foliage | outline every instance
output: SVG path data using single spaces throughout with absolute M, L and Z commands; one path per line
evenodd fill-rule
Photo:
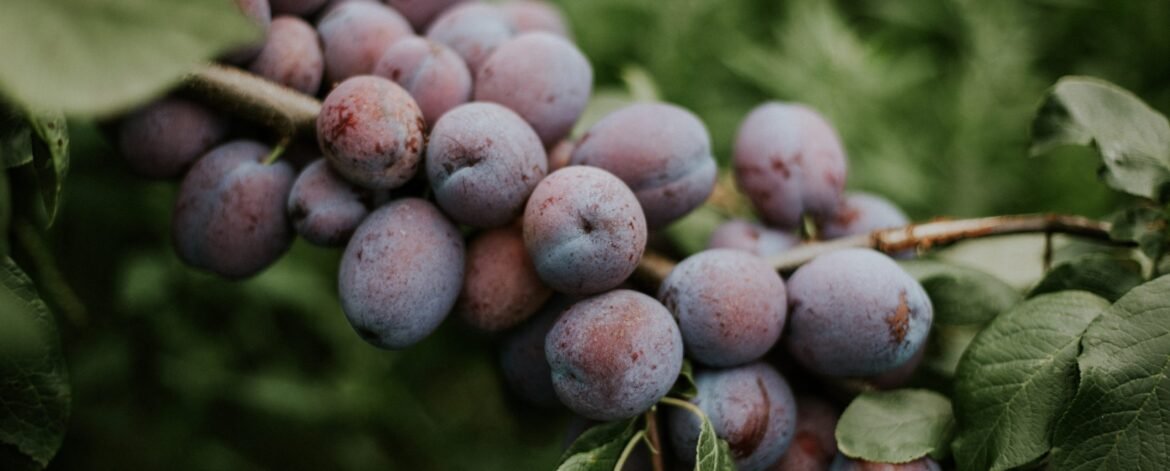
M 956 414 L 960 425 L 954 446 L 956 459 L 962 469 L 1008 469 L 1030 463 L 1049 450 L 1049 431 L 1075 391 L 1077 378 L 1076 361 L 1079 340 L 1086 327 L 1109 306 L 1106 300 L 1086 292 L 1064 291 L 1038 297 L 1021 304 L 998 317 L 973 340 L 959 364 L 955 389 Z
M 852 458 L 887 463 L 902 463 L 912 461 L 928 455 L 938 460 L 948 455 L 955 426 L 951 402 L 947 397 L 933 391 L 910 389 L 903 389 L 894 391 L 865 393 L 854 399 L 840 417 L 836 431 L 839 451 Z
M 48 2 L 37 0 L 8 0 L 0 23 L 0 54 L 0 93 L 26 107 L 61 110 L 71 115 L 102 115 L 123 110 L 156 94 L 173 84 L 197 62 L 224 51 L 230 46 L 255 39 L 258 32 L 225 0 L 110 0 L 104 1 L 72 0 Z
M 16 453 L 0 452 L 0 463 L 15 468 L 25 468 L 27 459 L 42 467 L 48 464 L 63 440 L 70 407 L 70 394 L 64 359 L 61 354 L 55 321 L 29 279 L 10 259 L 4 258 L 0 263 L 0 321 L 5 327 L 0 330 L 0 448 L 12 447 Z
M 1052 465 L 1059 469 L 1164 469 L 1170 457 L 1170 434 L 1164 412 L 1170 409 L 1170 398 L 1164 393 L 1170 386 L 1170 304 L 1166 294 L 1170 288 L 1170 277 L 1161 277 L 1133 289 L 1087 327 L 1081 342 L 1081 351 L 1076 360 L 1081 379 L 1076 394 L 1056 425 L 1053 440 Z

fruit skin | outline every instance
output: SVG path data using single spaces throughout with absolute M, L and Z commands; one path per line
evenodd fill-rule
M 735 177 L 740 188 L 749 199 L 760 216 L 768 225 L 781 229 L 799 229 L 802 215 L 807 214 L 822 218 L 830 217 L 840 206 L 847 169 L 846 155 L 836 131 L 820 114 L 805 105 L 774 102 L 769 102 L 755 108 L 740 125 L 734 145 L 734 161 Z
M 838 453 L 829 467 L 830 471 L 940 471 L 941 468 L 938 463 L 928 457 L 924 457 L 917 460 L 906 463 L 899 464 L 877 463 L 851 459 L 842 454 Z
M 732 219 L 719 226 L 713 232 L 707 244 L 707 249 L 724 248 L 742 250 L 764 258 L 779 254 L 801 244 L 801 239 L 793 233 L 772 229 L 762 225 L 741 219 Z
M 407 92 L 390 80 L 374 76 L 357 76 L 342 82 L 324 100 L 317 121 L 317 137 L 323 152 L 333 169 L 349 181 L 369 189 L 393 189 L 407 182 L 418 170 L 424 143 L 425 122 L 420 109 Z
M 424 31 L 427 26 L 438 16 L 446 10 L 466 0 L 386 0 L 389 5 L 409 20 L 410 22 L 417 31 Z
M 644 216 L 633 193 L 616 177 L 603 170 L 590 167 L 572 166 L 554 172 L 539 183 L 528 201 L 523 220 L 525 246 L 533 260 L 541 280 L 556 291 L 569 294 L 584 295 L 599 293 L 616 287 L 632 274 L 640 260 L 646 246 L 647 232 Z
M 427 148 L 426 171 L 438 205 L 458 223 L 481 227 L 497 227 L 512 221 L 523 212 L 526 200 L 546 174 L 547 158 L 535 132 L 515 113 L 497 104 L 477 102 L 465 104 L 450 110 L 435 125 L 431 131 Z
M 334 6 L 318 23 L 317 27 L 322 43 L 325 62 L 325 75 L 328 83 L 340 82 L 350 77 L 371 73 L 376 63 L 395 42 L 412 36 L 413 32 L 408 22 L 393 10 L 379 3 L 359 1 L 351 1 Z
M 549 332 L 562 313 L 579 299 L 573 297 L 557 294 L 551 297 L 531 318 L 507 334 L 501 344 L 500 363 L 504 378 L 510 389 L 524 400 L 534 405 L 542 407 L 557 407 L 561 405 L 552 383 L 552 376 L 545 350 L 545 340 Z
M 695 377 L 698 395 L 690 401 L 700 407 L 710 420 L 718 437 L 727 440 L 737 469 L 743 471 L 760 471 L 776 461 L 788 449 L 796 427 L 797 405 L 787 381 L 769 365 L 759 362 L 729 369 L 699 371 Z M 698 417 L 691 410 L 673 407 L 669 413 L 670 437 L 680 461 L 693 465 L 700 424 Z
M 237 140 L 214 148 L 194 164 L 181 183 L 172 221 L 172 234 L 177 253 L 185 263 L 231 279 L 247 278 L 263 270 L 277 260 L 290 246 L 293 236 L 284 207 L 293 182 L 294 172 L 291 165 L 280 161 L 267 166 L 263 162 L 271 150 L 255 141 Z
M 827 469 L 837 451 L 835 431 L 840 412 L 830 403 L 812 396 L 798 396 L 796 400 L 797 408 L 796 431 L 789 447 L 780 460 L 767 469 L 773 471 L 821 471 Z
M 198 158 L 223 139 L 227 132 L 227 123 L 210 110 L 194 102 L 183 99 L 167 97 L 154 102 L 130 114 L 119 123 L 117 130 L 118 148 L 133 172 L 143 176 L 160 179 L 178 177 Z
M 638 103 L 615 111 L 594 124 L 577 143 L 572 155 L 572 164 L 596 166 L 607 170 L 622 179 L 635 193 L 646 214 L 648 224 L 651 229 L 662 227 L 688 213 L 703 203 L 714 189 L 716 174 L 716 163 L 711 151 L 709 135 L 704 125 L 693 113 L 675 105 L 655 103 Z
M 305 16 L 311 14 L 321 8 L 328 0 L 268 0 L 271 6 L 272 11 L 277 14 L 284 14 L 300 16 Z
M 821 222 L 821 234 L 824 238 L 829 239 L 859 234 L 867 234 L 875 230 L 903 227 L 909 224 L 909 219 L 898 207 L 885 198 L 872 194 L 860 192 L 852 192 L 846 194 L 841 207 L 834 215 Z
M 464 245 L 457 228 L 427 201 L 415 198 L 405 198 L 388 203 L 370 214 L 354 233 L 343 254 L 338 277 L 339 295 L 342 307 L 351 325 L 364 340 L 378 347 L 388 349 L 402 349 L 418 342 L 434 331 L 446 317 L 455 303 L 462 283 L 464 264 Z
M 778 341 L 785 322 L 787 303 L 785 287 L 780 275 L 759 257 L 742 251 L 730 249 L 716 249 L 700 252 L 685 259 L 666 277 L 659 289 L 658 298 L 676 318 L 689 356 L 699 362 L 710 366 L 725 367 L 743 364 L 760 358 Z
M 344 245 L 369 212 L 363 200 L 367 195 L 344 180 L 332 170 L 324 159 L 317 159 L 302 170 L 292 187 L 287 204 L 287 209 L 297 233 L 313 244 L 325 246 L 335 246 Z
M 391 79 L 408 91 L 418 104 L 427 122 L 432 125 L 447 111 L 470 100 L 472 91 L 472 77 L 465 63 L 455 52 L 445 45 L 419 37 L 413 37 L 399 41 L 389 48 L 374 67 L 373 74 Z
M 500 4 L 500 8 L 508 19 L 514 30 L 518 33 L 541 31 L 547 32 L 568 38 L 571 36 L 567 23 L 561 10 L 556 6 L 545 1 L 523 0 L 511 0 Z
M 493 4 L 471 2 L 458 5 L 442 12 L 427 29 L 426 38 L 447 45 L 464 60 L 473 76 L 478 76 L 478 71 L 486 59 L 499 47 L 515 35 L 510 24 L 499 7 Z
M 809 370 L 822 375 L 842 377 L 875 376 L 897 368 L 907 362 L 924 344 L 932 323 L 932 306 L 922 286 L 887 256 L 869 249 L 846 249 L 822 255 L 801 267 L 789 279 L 787 284 L 790 304 L 786 345 L 790 353 Z
M 552 291 L 541 282 L 525 249 L 520 228 L 513 225 L 482 232 L 472 239 L 467 248 L 465 271 L 463 285 L 455 310 L 467 323 L 483 332 L 498 332 L 512 328 L 532 316 L 551 295 Z
M 324 61 L 316 31 L 304 20 L 291 16 L 280 16 L 273 20 L 264 46 L 249 67 L 252 72 L 285 86 L 313 96 L 319 88 L 324 70 Z
M 515 111 L 533 127 L 546 147 L 550 147 L 566 136 L 582 113 L 590 97 L 592 86 L 592 67 L 578 48 L 563 38 L 549 33 L 535 32 L 522 34 L 500 45 L 483 63 L 479 69 L 472 69 L 476 77 L 475 100 L 499 103 Z
M 577 302 L 561 315 L 547 336 L 545 348 L 555 390 L 562 403 L 578 414 L 590 419 L 608 421 L 632 417 L 646 411 L 669 391 L 681 370 L 683 353 L 682 340 L 677 327 L 668 311 L 653 298 L 631 290 L 615 290 Z

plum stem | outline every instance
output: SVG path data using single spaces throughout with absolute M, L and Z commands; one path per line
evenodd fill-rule
M 767 261 L 779 271 L 790 271 L 820 255 L 845 248 L 869 248 L 889 254 L 915 249 L 921 252 L 965 240 L 1004 235 L 1034 233 L 1072 235 L 1106 242 L 1121 246 L 1132 246 L 1133 242 L 1113 240 L 1110 236 L 1111 223 L 1073 215 L 1045 213 L 1041 214 L 1006 215 L 966 219 L 942 219 L 826 241 L 807 243 L 771 257 Z M 641 283 L 656 288 L 674 267 L 674 261 L 653 252 L 647 252 L 634 274 Z
M 682 408 L 687 410 L 698 417 L 701 421 L 706 420 L 706 414 L 696 405 L 686 400 L 670 397 L 664 397 L 659 401 L 660 403 Z
M 651 463 L 653 471 L 665 471 L 665 466 L 662 454 L 662 449 L 657 418 L 657 407 L 655 406 L 645 413 L 646 429 L 646 437 L 651 454 Z
M 292 139 L 291 135 L 286 135 L 280 139 L 280 140 L 265 159 L 263 162 L 264 165 L 271 165 L 275 163 L 285 151 Z
M 627 443 L 613 469 L 616 471 L 622 470 L 632 451 L 645 435 L 645 431 L 641 430 L 634 434 Z
M 223 110 L 234 116 L 238 116 L 273 130 L 280 136 L 312 135 L 315 131 L 316 119 L 322 105 L 317 99 L 235 67 L 212 64 L 203 67 L 187 75 L 183 81 L 184 88 L 190 93 L 199 97 L 205 102 Z

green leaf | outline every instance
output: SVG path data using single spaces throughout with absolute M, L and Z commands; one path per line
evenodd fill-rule
M 982 324 L 988 322 L 1001 312 L 1016 304 L 1021 296 L 1014 288 L 996 277 L 978 270 L 958 265 L 929 260 L 912 260 L 899 262 L 902 267 L 920 282 L 932 301 L 934 317 L 934 323 L 941 325 L 963 325 Z
M 1080 385 L 1073 400 L 1055 428 L 1051 461 L 1052 469 L 1073 470 L 1170 470 L 1170 421 L 1167 417 L 1170 404 L 1170 276 L 1163 276 L 1135 288 L 1089 325 L 1081 341 L 1081 352 L 1077 360 L 1080 372 Z
M 692 362 L 688 359 L 684 358 L 683 365 L 679 376 L 669 394 L 669 396 L 680 397 L 688 401 L 697 395 L 697 386 L 695 382 Z
M 1103 176 L 1107 185 L 1117 190 L 1152 199 L 1164 199 L 1163 187 L 1170 182 L 1170 124 L 1165 117 L 1131 93 L 1107 81 L 1086 77 L 1066 77 L 1059 80 L 1046 97 L 1032 124 L 1033 143 L 1031 151 L 1033 155 L 1042 154 L 1062 145 L 1094 146 L 1103 160 Z
M 1144 281 L 1141 265 L 1135 260 L 1104 253 L 1092 253 L 1082 255 L 1057 265 L 1051 269 L 1039 283 L 1030 291 L 1030 296 L 1067 290 L 1084 290 L 1095 294 L 1112 302 L 1120 298 L 1131 289 Z
M 38 296 L 30 280 L 10 259 L 5 258 L 0 263 L 0 319 L 5 327 L 0 330 L 0 345 L 4 346 L 0 353 L 0 444 L 7 444 L 42 466 L 46 465 L 62 443 L 70 405 L 70 391 L 54 319 Z
M 64 178 L 69 166 L 69 138 L 66 120 L 61 113 L 36 113 L 29 115 L 29 120 L 35 133 L 35 137 L 32 142 L 33 158 L 33 167 L 36 172 L 41 198 L 47 217 L 47 224 L 51 224 L 57 213 Z
M 949 443 L 954 432 L 954 419 L 950 400 L 936 392 L 918 389 L 903 389 L 885 392 L 867 392 L 859 396 L 848 406 L 839 419 L 836 430 L 839 451 L 852 458 L 887 463 L 904 463 L 929 455 L 936 459 L 943 459 L 949 451 Z
M 1170 225 L 1167 220 L 1167 215 L 1163 209 L 1147 205 L 1141 205 L 1125 209 L 1113 215 L 1110 219 L 1111 224 L 1110 237 L 1115 240 L 1136 242 L 1143 254 L 1156 262 L 1170 249 L 1170 234 L 1167 230 Z
M 1063 291 L 1031 299 L 1000 315 L 975 338 L 960 362 L 955 385 L 955 409 L 960 428 L 954 444 L 955 460 L 960 469 L 980 470 L 1013 468 L 1029 463 L 1047 453 L 1050 447 L 1050 431 L 1067 403 L 1074 396 L 1077 380 L 1076 358 L 1081 335 L 1091 322 L 1109 308 L 1109 301 L 1085 291 Z
M 640 416 L 636 416 L 629 419 L 602 424 L 588 429 L 572 443 L 562 456 L 558 471 L 612 471 L 617 463 L 624 448 L 636 432 L 635 426 Z
M 245 19 L 229 0 L 6 0 L 0 23 L 0 53 L 0 93 L 29 109 L 58 109 L 69 115 L 103 115 L 120 111 L 162 92 L 199 62 L 240 44 L 259 39 L 259 30 Z
M 696 462 L 695 471 L 735 471 L 736 467 L 733 460 L 728 442 L 718 437 L 711 422 L 707 416 L 703 414 L 696 449 Z

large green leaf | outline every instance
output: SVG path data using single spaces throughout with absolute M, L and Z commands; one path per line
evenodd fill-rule
M 839 450 L 844 454 L 852 458 L 885 463 L 904 463 L 929 455 L 937 459 L 944 457 L 948 454 L 950 441 L 954 432 L 954 419 L 950 399 L 933 391 L 914 389 L 902 389 L 885 392 L 866 392 L 854 399 L 840 417 L 835 432 Z
M 557 471 L 612 471 L 616 465 L 626 445 L 636 433 L 635 426 L 640 416 L 595 426 L 587 430 L 571 444 L 562 456 L 561 463 L 558 467 Z
M 0 345 L 5 346 L 0 352 L 0 445 L 7 445 L 43 467 L 48 463 L 62 443 L 70 405 L 70 392 L 54 320 L 44 303 L 39 298 L 30 280 L 10 259 L 4 257 L 0 264 L 0 318 L 4 326 L 0 331 Z
M 1019 301 L 1020 293 L 1003 281 L 982 271 L 958 265 L 929 260 L 911 260 L 900 262 L 901 266 L 919 281 L 927 292 L 932 302 L 935 323 L 941 325 L 975 325 L 987 322 Z
M 259 33 L 228 0 L 5 0 L 0 21 L 0 92 L 28 109 L 59 109 L 70 115 L 101 115 L 119 111 L 159 93 L 172 84 L 199 62 L 236 45 L 258 39 Z
M 1118 299 L 1131 289 L 1144 281 L 1141 264 L 1131 258 L 1105 253 L 1091 253 L 1078 256 L 1054 266 L 1030 292 L 1030 296 L 1067 290 L 1082 290 L 1091 292 L 1112 302 Z
M 1026 464 L 1048 452 L 1050 432 L 1059 415 L 1076 390 L 1077 374 L 1076 358 L 1081 335 L 1089 324 L 1110 306 L 1107 300 L 1085 291 L 1066 291 L 1038 296 L 1025 302 L 999 316 L 978 335 L 968 348 L 959 365 L 955 387 L 955 407 L 959 430 L 954 446 L 955 457 L 960 469 L 980 470 L 1012 468 Z
M 1164 199 L 1164 187 L 1170 180 L 1170 125 L 1165 116 L 1157 112 L 1131 93 L 1106 81 L 1085 77 L 1064 77 L 1050 90 L 1032 125 L 1033 140 L 1032 154 L 1041 154 L 1063 145 L 1095 146 L 1103 161 L 1103 176 L 1106 183 L 1116 190 L 1153 199 Z
M 1054 469 L 1069 470 L 1170 470 L 1170 352 L 1170 276 L 1164 276 L 1135 288 L 1089 325 L 1081 341 L 1082 351 L 1077 359 L 1080 372 L 1080 385 L 1073 400 L 1055 428 L 1051 462 Z

